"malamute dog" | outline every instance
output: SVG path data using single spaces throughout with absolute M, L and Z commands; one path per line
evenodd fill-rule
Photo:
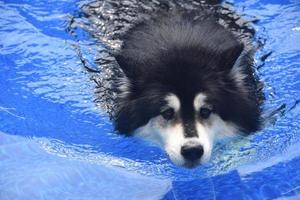
M 228 29 L 220 24 L 215 16 L 207 12 L 173 11 L 169 13 L 157 14 L 150 19 L 139 23 L 127 32 L 123 39 L 123 44 L 116 56 L 117 61 L 126 76 L 119 83 L 118 109 L 115 124 L 117 130 L 125 134 L 139 136 L 154 142 L 164 148 L 173 162 L 178 165 L 191 168 L 209 160 L 215 140 L 222 137 L 235 135 L 241 133 L 247 134 L 256 131 L 260 125 L 260 108 L 255 89 L 255 81 L 252 68 L 253 62 L 253 49 L 242 42 Z

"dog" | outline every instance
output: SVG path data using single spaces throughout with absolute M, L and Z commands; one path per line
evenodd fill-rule
M 257 131 L 260 127 L 260 119 L 261 111 L 256 92 L 256 81 L 253 75 L 253 57 L 254 51 L 250 44 L 244 43 L 227 28 L 220 24 L 217 17 L 212 13 L 204 11 L 192 12 L 178 10 L 173 12 L 155 14 L 150 18 L 138 23 L 123 36 L 123 43 L 120 50 L 115 56 L 117 62 L 124 73 L 124 77 L 120 78 L 117 102 L 117 113 L 115 119 L 115 127 L 120 133 L 137 136 L 153 142 L 165 150 L 174 164 L 184 167 L 192 168 L 209 161 L 215 141 L 221 138 L 233 136 L 239 134 L 246 135 Z

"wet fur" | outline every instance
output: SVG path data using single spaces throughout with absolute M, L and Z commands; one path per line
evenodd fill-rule
M 253 61 L 253 51 L 239 40 L 228 30 L 219 24 L 217 18 L 209 13 L 181 12 L 177 11 L 170 14 L 161 14 L 137 25 L 130 30 L 123 38 L 123 46 L 115 58 L 126 75 L 123 79 L 118 106 L 118 111 L 115 123 L 116 129 L 122 133 L 131 134 L 136 129 L 146 124 L 148 120 L 158 115 L 162 106 L 167 102 L 163 99 L 169 92 L 176 93 L 185 106 L 189 104 L 197 93 L 204 92 L 208 95 L 208 102 L 214 106 L 213 112 L 218 114 L 223 120 L 235 123 L 241 133 L 250 133 L 257 130 L 260 125 L 260 109 L 256 94 L 256 87 L 252 69 Z M 187 122 L 194 112 L 192 108 L 188 106 L 182 109 L 182 116 Z

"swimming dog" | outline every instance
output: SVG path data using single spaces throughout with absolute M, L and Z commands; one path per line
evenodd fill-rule
M 175 164 L 190 168 L 206 162 L 210 159 L 214 141 L 220 138 L 237 134 L 248 134 L 260 129 L 260 108 L 255 89 L 255 79 L 253 75 L 253 49 L 243 42 L 228 29 L 219 23 L 217 17 L 208 12 L 173 11 L 169 13 L 161 13 L 137 24 L 124 35 L 122 47 L 115 57 L 125 76 L 120 80 L 115 126 L 118 131 L 125 134 L 138 136 L 154 142 L 164 149 Z

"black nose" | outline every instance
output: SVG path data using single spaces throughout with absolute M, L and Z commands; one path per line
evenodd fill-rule
M 202 145 L 198 145 L 196 146 L 182 146 L 181 149 L 181 153 L 183 157 L 187 160 L 191 161 L 195 161 L 201 158 L 204 152 Z

